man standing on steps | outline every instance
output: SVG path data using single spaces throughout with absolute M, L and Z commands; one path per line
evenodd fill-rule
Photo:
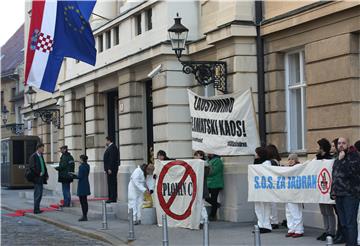
M 34 177 L 33 181 L 34 185 L 34 214 L 38 214 L 42 212 L 40 209 L 40 204 L 43 192 L 43 184 L 47 184 L 48 176 L 47 170 L 43 156 L 44 150 L 44 144 L 41 143 L 36 146 L 36 152 L 31 155 L 29 159 L 29 165 L 31 172 L 32 173 Z
M 68 146 L 64 145 L 60 149 L 62 156 L 61 155 L 59 166 L 55 168 L 58 172 L 58 182 L 62 183 L 62 190 L 64 199 L 64 203 L 63 206 L 66 207 L 70 207 L 71 199 L 70 185 L 73 180 L 72 176 L 71 176 L 70 172 L 73 173 L 75 168 L 74 158 L 72 156 L 68 151 Z
M 107 136 L 106 139 L 106 145 L 107 147 L 104 154 L 104 170 L 106 174 L 107 178 L 108 190 L 108 199 L 107 203 L 116 202 L 117 200 L 117 175 L 119 164 L 119 152 L 111 137 Z

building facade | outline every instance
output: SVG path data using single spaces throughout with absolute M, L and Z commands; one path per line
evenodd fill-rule
M 119 147 L 121 164 L 118 175 L 118 191 L 119 203 L 126 203 L 129 174 L 141 163 L 150 161 L 153 154 L 162 148 L 173 158 L 191 158 L 193 151 L 191 147 L 191 127 L 187 91 L 188 87 L 199 94 L 209 96 L 222 93 L 209 86 L 199 86 L 193 76 L 182 73 L 182 66 L 171 49 L 167 29 L 173 25 L 173 19 L 178 12 L 182 18 L 182 22 L 189 30 L 187 50 L 181 59 L 199 61 L 226 61 L 228 73 L 228 92 L 242 91 L 252 88 L 256 112 L 258 112 L 258 97 L 265 98 L 267 143 L 277 144 L 284 155 L 294 150 L 300 150 L 304 159 L 310 157 L 316 150 L 316 138 L 320 136 L 331 138 L 338 134 L 359 135 L 359 115 L 355 111 L 359 109 L 356 79 L 356 64 L 359 60 L 358 37 L 359 26 L 354 23 L 359 20 L 359 5 L 354 3 L 328 3 L 320 4 L 305 2 L 310 6 L 300 6 L 294 3 L 286 4 L 287 8 L 277 6 L 277 2 L 264 2 L 263 7 L 263 18 L 260 27 L 264 49 L 264 57 L 257 55 L 257 23 L 255 13 L 257 9 L 255 1 L 154 1 L 99 1 L 95 7 L 91 22 L 96 40 L 97 60 L 95 67 L 70 59 L 65 59 L 59 76 L 57 90 L 52 94 L 38 91 L 36 109 L 59 108 L 61 117 L 60 127 L 44 123 L 39 118 L 31 119 L 32 109 L 25 103 L 23 114 L 30 119 L 32 128 L 27 130 L 27 134 L 40 136 L 46 147 L 46 159 L 48 163 L 58 162 L 58 148 L 65 143 L 77 161 L 82 153 L 89 155 L 91 188 L 93 196 L 105 196 L 107 192 L 102 160 L 106 135 L 112 136 Z M 220 218 L 231 221 L 254 221 L 253 204 L 247 202 L 247 166 L 253 162 L 253 156 L 224 156 L 225 170 L 225 187 L 220 197 L 221 201 Z M 352 78 L 325 77 L 332 73 L 320 69 L 327 69 L 332 56 L 341 59 L 332 62 L 338 69 L 337 62 L 345 62 L 343 74 Z M 352 85 L 341 104 L 335 95 L 338 87 L 328 90 L 323 86 L 330 83 L 339 86 L 336 80 Z M 353 110 L 353 114 L 342 119 L 333 117 L 325 121 L 320 118 L 332 115 L 331 109 L 338 110 L 337 106 Z M 332 54 L 325 50 L 325 43 L 332 36 L 342 39 L 343 53 L 337 53 L 331 46 L 338 38 L 327 43 Z M 264 84 L 267 93 L 258 93 L 258 69 L 264 59 Z M 60 190 L 55 171 L 50 168 L 49 189 Z M 152 78 L 147 75 L 161 63 L 161 73 Z M 342 35 L 331 33 L 330 22 L 337 26 Z M 317 97 L 321 90 L 332 96 Z M 30 19 L 29 14 L 26 23 L 27 31 Z M 324 131 L 332 131 L 328 136 Z M 343 32 L 348 29 L 348 36 Z M 353 16 L 352 22 L 348 14 Z
M 358 2 L 348 2 L 342 1 L 330 2 L 314 1 L 306 2 L 302 1 L 294 2 L 277 2 L 265 1 L 264 8 L 265 19 L 260 30 L 264 41 L 266 103 L 267 141 L 276 144 L 286 159 L 286 153 L 295 152 L 304 159 L 312 159 L 318 149 L 317 141 L 322 138 L 326 138 L 330 141 L 340 136 L 349 138 L 351 145 L 360 139 L 360 82 L 359 77 L 360 57 L 359 53 L 360 41 L 360 6 Z M 317 204 L 305 204 L 304 222 L 310 225 L 323 226 Z
M 9 39 L 1 48 L 1 112 L 2 116 L 1 127 L 1 136 L 4 138 L 17 134 L 23 134 L 24 126 L 23 121 L 23 117 L 21 110 L 24 103 L 24 55 L 24 25 L 22 25 Z

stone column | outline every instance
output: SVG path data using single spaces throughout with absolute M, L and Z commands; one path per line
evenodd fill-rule
M 75 162 L 79 161 L 79 156 L 83 153 L 82 145 L 83 147 L 82 120 L 81 105 L 77 101 L 75 95 L 75 91 L 69 90 L 64 92 L 64 131 L 64 145 L 68 145 L 68 150 L 74 158 Z M 71 190 L 74 195 L 76 192 L 76 185 L 73 185 Z
M 135 81 L 134 77 L 130 70 L 126 70 L 118 73 L 119 117 L 119 141 L 120 161 L 121 165 L 119 169 L 118 180 L 118 198 L 120 201 L 127 202 L 127 189 L 130 175 L 134 169 L 145 161 L 146 148 L 145 123 L 146 120 L 144 98 L 144 82 L 139 82 Z
M 257 63 L 255 38 L 250 36 L 246 37 L 235 37 L 228 39 L 216 44 L 217 54 L 217 60 L 223 61 L 227 61 L 228 83 L 228 93 L 243 91 L 252 88 L 255 110 L 257 114 Z M 253 163 L 253 156 L 231 156 L 223 158 L 225 167 L 224 172 L 225 186 L 224 190 L 220 193 L 220 201 L 222 205 L 219 212 L 220 218 L 229 221 L 254 221 L 254 211 L 253 204 L 247 202 L 247 168 L 249 164 Z
M 191 138 L 191 131 L 190 114 L 187 89 L 194 84 L 192 75 L 188 75 L 181 72 L 182 66 L 174 57 L 170 57 L 167 59 L 162 59 L 161 62 L 163 66 L 162 69 L 163 72 L 153 78 L 153 101 L 154 145 L 154 152 L 155 158 L 157 153 L 160 149 L 166 151 L 169 157 L 174 158 L 188 158 L 192 157 Z M 158 63 L 154 63 L 154 69 Z
M 104 102 L 104 95 L 98 92 L 97 84 L 94 82 L 88 82 L 85 87 L 86 94 L 85 103 L 85 125 L 86 151 L 88 158 L 88 162 L 91 166 L 89 179 L 91 186 L 91 192 L 94 196 L 99 197 L 107 197 L 108 194 L 106 177 L 104 172 L 103 163 L 103 156 L 105 149 L 105 126 L 104 117 L 105 113 Z

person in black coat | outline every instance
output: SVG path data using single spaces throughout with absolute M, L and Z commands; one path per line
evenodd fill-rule
M 330 235 L 333 239 L 334 238 L 336 229 L 336 219 L 334 211 L 334 206 L 331 204 L 319 204 L 321 214 L 323 218 L 324 230 L 322 234 L 317 237 L 317 240 L 324 241 L 326 241 L 326 237 Z M 330 142 L 327 139 L 323 138 L 319 140 L 318 139 L 317 143 L 319 146 L 319 148 L 316 155 L 316 159 L 319 160 L 327 159 L 331 159 L 333 158 L 331 154 L 330 155 L 331 146 Z
M 88 205 L 87 196 L 91 194 L 90 190 L 90 186 L 88 176 L 89 178 L 90 167 L 88 163 L 87 164 L 88 157 L 85 155 L 80 155 L 81 163 L 79 167 L 78 175 L 74 175 L 74 179 L 75 178 L 79 180 L 77 190 L 77 194 L 79 197 L 80 202 L 82 210 L 82 217 L 77 221 L 87 221 L 88 219 L 87 220 Z
M 38 214 L 42 212 L 40 209 L 40 203 L 42 198 L 43 190 L 43 184 L 47 184 L 48 176 L 48 174 L 45 162 L 43 157 L 44 149 L 44 144 L 41 143 L 36 146 L 36 152 L 31 155 L 29 159 L 29 166 L 30 170 L 34 177 L 33 179 L 34 187 L 34 214 Z
M 117 175 L 119 164 L 119 153 L 118 149 L 114 143 L 113 142 L 112 138 L 108 136 L 107 138 L 106 136 L 106 143 L 107 149 L 105 150 L 104 157 L 104 170 L 106 174 L 107 178 L 108 188 L 108 199 L 107 203 L 116 202 L 117 200 Z

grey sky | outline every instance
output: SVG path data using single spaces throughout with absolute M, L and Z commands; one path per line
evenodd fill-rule
M 21 25 L 24 21 L 25 11 L 25 0 L 1 0 L 0 3 L 0 46 L 4 45 L 7 40 L 12 36 Z

